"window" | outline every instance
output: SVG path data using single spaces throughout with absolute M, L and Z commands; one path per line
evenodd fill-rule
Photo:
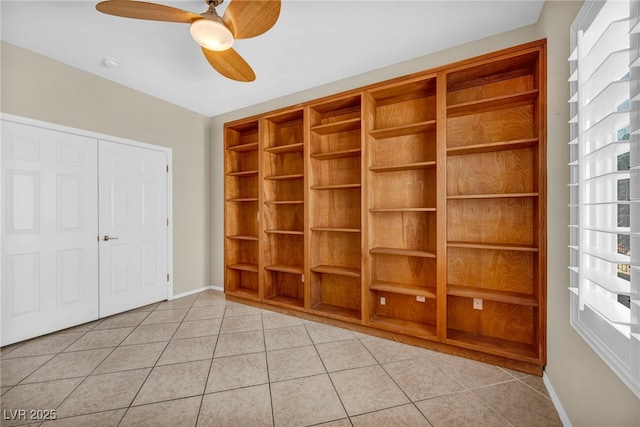
M 640 141 L 640 43 L 639 0 L 619 0 L 597 1 L 587 0 L 571 27 L 570 86 L 571 133 L 570 150 L 570 262 L 571 324 L 628 386 L 640 397 Z

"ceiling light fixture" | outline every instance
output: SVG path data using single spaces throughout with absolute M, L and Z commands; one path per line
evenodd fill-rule
M 231 48 L 234 42 L 234 38 L 231 32 L 227 27 L 219 16 L 214 11 L 211 15 L 209 12 L 203 14 L 204 18 L 195 21 L 191 24 L 190 31 L 192 37 L 198 44 L 207 49 L 215 51 L 223 51 Z

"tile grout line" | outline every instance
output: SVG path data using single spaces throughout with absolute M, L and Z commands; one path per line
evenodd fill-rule
M 490 386 L 484 386 L 486 387 L 481 387 L 474 389 L 469 390 L 472 395 L 478 399 L 481 403 L 492 411 L 499 417 L 505 421 L 510 427 L 514 427 L 514 424 L 509 420 L 501 413 L 486 402 L 479 396 L 475 393 L 475 390 L 482 388 L 488 387 Z
M 202 410 L 205 395 L 206 395 L 209 378 L 212 370 L 213 364 L 215 357 L 215 353 L 219 342 L 219 338 L 224 320 L 227 308 L 226 303 L 226 297 L 225 299 L 225 303 L 220 324 L 216 338 L 216 342 L 213 349 L 211 356 L 211 361 L 204 386 L 203 392 L 200 399 L 200 404 L 198 408 L 198 411 L 195 422 L 195 427 L 198 424 Z M 176 330 L 176 333 L 179 328 L 179 326 Z
M 112 349 L 106 357 L 77 385 L 57 407 L 57 409 L 91 376 L 106 375 L 116 373 L 142 369 L 148 369 L 146 368 L 134 368 L 117 371 L 94 374 L 94 373 L 105 360 L 119 348 L 137 345 L 144 345 L 150 343 L 141 343 L 129 345 L 121 345 L 142 323 L 149 315 L 155 311 L 159 305 L 157 305 L 152 311 L 143 311 L 143 313 L 147 313 L 137 326 L 133 326 L 132 331 L 124 337 L 120 343 L 114 347 L 102 347 L 68 352 L 60 351 L 57 355 L 104 349 L 110 348 Z M 124 409 L 124 411 L 117 425 L 121 423 L 143 385 L 146 381 L 146 378 L 142 383 L 138 391 L 128 406 L 124 407 L 79 414 L 61 418 L 62 419 L 68 419 L 88 415 Z M 108 330 L 125 328 L 130 326 L 100 329 L 94 329 L 103 322 L 99 322 L 77 339 L 79 339 L 88 333 L 94 331 Z M 76 377 L 62 378 L 65 379 L 80 378 L 80 376 Z M 112 316 L 116 316 L 124 313 L 118 313 Z M 170 339 L 165 346 L 165 350 L 170 341 Z M 153 368 L 153 366 L 147 376 L 147 379 Z M 77 341 L 77 340 L 70 344 L 71 345 Z M 160 356 L 158 358 L 159 361 Z
M 528 388 L 541 396 L 546 399 L 552 402 L 552 399 L 547 395 L 546 395 L 538 390 L 532 386 L 523 381 L 522 382 L 522 378 L 517 378 L 518 381 L 522 384 Z M 545 388 L 546 390 L 546 385 Z
M 262 332 L 263 338 L 265 364 L 266 368 L 267 377 L 269 392 L 269 397 L 271 412 L 271 424 L 275 427 L 275 412 L 274 407 L 272 386 L 271 377 L 269 366 L 269 363 L 267 355 L 267 344 L 265 331 L 264 324 L 264 312 L 261 311 L 260 315 L 261 317 Z
M 320 354 L 317 347 L 317 343 L 313 339 L 307 327 L 307 324 L 304 324 L 305 329 L 311 341 L 315 351 L 319 358 L 321 362 L 327 376 L 333 388 L 335 393 L 338 398 L 346 416 L 352 426 L 353 426 L 353 422 L 352 422 L 350 414 L 347 410 L 342 398 L 339 393 L 331 376 L 327 368 L 325 363 Z M 332 342 L 339 342 L 337 341 L 329 341 Z M 333 421 L 338 421 L 336 420 L 330 420 Z
M 382 363 L 378 363 L 380 367 L 396 386 L 405 396 L 409 402 L 421 415 L 431 426 L 432 424 L 428 418 L 417 406 L 413 400 L 398 383 L 392 375 L 387 371 Z M 406 360 L 412 360 L 411 358 Z M 396 406 L 402 406 L 401 404 Z M 396 363 L 394 362 L 388 362 L 391 363 Z M 454 380 L 456 379 L 452 377 Z
M 83 379 L 74 389 L 70 391 L 67 395 L 56 407 L 56 414 L 59 409 L 69 398 L 72 394 L 78 390 L 98 367 L 121 345 L 119 344 L 111 349 L 111 350 L 101 362 L 97 364 L 89 374 L 85 375 Z M 103 322 L 99 320 L 99 322 L 87 331 L 80 337 L 68 346 L 63 350 L 58 353 L 57 355 L 63 354 L 65 350 L 75 343 L 81 338 L 85 336 L 89 333 L 95 330 L 95 328 Z M 136 327 L 133 327 L 129 334 L 122 339 L 120 343 L 121 343 L 134 331 Z M 88 351 L 93 350 L 98 350 L 102 348 L 97 348 L 95 349 L 84 349 Z M 145 318 L 149 315 L 149 311 L 145 317 Z M 62 417 L 65 418 L 71 418 L 69 417 Z M 104 348 L 110 348 L 109 346 Z M 140 323 L 145 320 L 143 319 Z M 86 415 L 84 414 L 78 414 L 81 415 Z
M 124 413 L 117 425 L 118 427 L 122 423 L 133 404 L 133 403 L 138 396 L 140 392 L 149 378 L 149 377 L 157 365 L 158 361 L 159 361 L 174 337 L 188 313 L 190 306 L 187 308 L 187 312 L 181 321 L 180 321 L 178 326 L 169 339 L 166 344 L 163 350 L 158 357 L 145 378 L 141 383 L 140 386 L 128 405 L 125 409 Z M 153 312 L 158 311 L 166 311 L 164 310 L 158 310 L 158 309 L 162 303 L 158 304 L 145 318 L 149 317 Z M 117 348 L 119 348 L 122 343 L 127 338 L 125 338 Z M 142 326 L 143 321 L 137 326 Z

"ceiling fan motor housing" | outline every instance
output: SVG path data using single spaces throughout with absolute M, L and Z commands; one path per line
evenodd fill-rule
M 213 4 L 210 4 L 208 11 L 202 14 L 203 19 L 196 20 L 191 25 L 190 32 L 193 39 L 204 48 L 215 51 L 221 51 L 228 50 L 233 45 L 234 41 L 233 35 L 222 19 L 217 13 Z M 219 0 L 214 1 L 221 2 Z

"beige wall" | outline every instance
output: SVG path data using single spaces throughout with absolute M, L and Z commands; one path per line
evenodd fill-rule
M 637 427 L 640 423 L 640 401 L 594 353 L 569 325 L 568 266 L 568 189 L 568 114 L 568 65 L 566 60 L 569 54 L 569 28 L 583 1 L 547 1 L 545 5 L 538 24 L 485 39 L 323 86 L 215 117 L 211 118 L 212 216 L 212 257 L 211 272 L 213 283 L 220 284 L 223 279 L 223 149 L 222 130 L 224 122 L 287 106 L 402 75 L 542 38 L 548 38 L 548 187 L 548 361 L 546 372 L 562 404 L 574 426 L 622 426 Z
M 0 111 L 11 114 L 172 148 L 173 166 L 174 295 L 209 285 L 209 225 L 210 188 L 208 184 L 209 178 L 209 119 L 203 116 L 88 73 L 3 42 L 1 46 L 1 86 Z

